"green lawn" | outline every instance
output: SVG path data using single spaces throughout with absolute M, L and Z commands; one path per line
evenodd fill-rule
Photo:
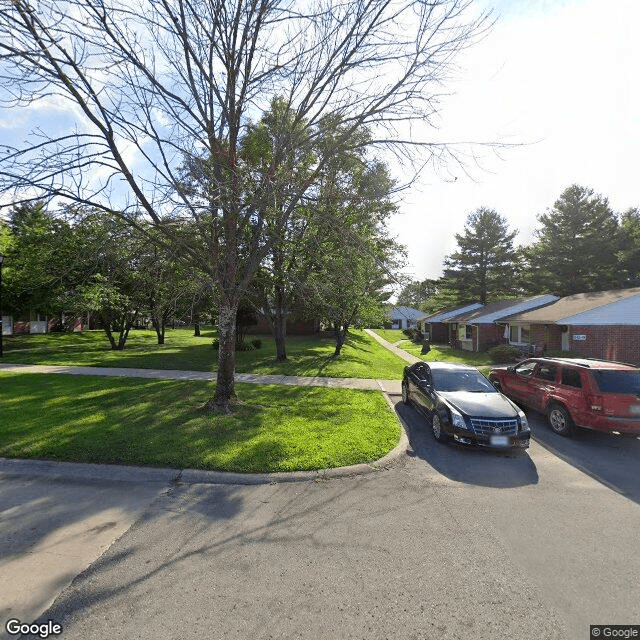
M 392 344 L 394 344 L 399 341 L 407 338 L 403 331 L 399 329 L 374 329 L 374 332 L 378 335 Z
M 213 393 L 212 385 L 204 382 L 167 381 L 75 376 L 0 373 L 0 414 L 3 420 L 0 435 L 0 456 L 82 462 L 161 466 L 245 472 L 266 472 L 321 469 L 375 461 L 390 451 L 399 442 L 400 426 L 381 393 L 355 390 L 238 384 L 237 390 L 242 402 L 232 416 L 221 416 L 205 410 L 203 406 Z
M 440 348 L 436 346 L 431 346 L 429 354 L 421 355 L 422 345 L 416 344 L 408 340 L 402 343 L 398 347 L 426 361 L 439 361 L 454 362 L 476 366 L 486 366 L 491 365 L 491 360 L 487 353 L 479 353 L 463 350 Z
M 194 338 L 192 329 L 167 330 L 165 345 L 157 345 L 155 331 L 135 330 L 131 332 L 124 351 L 111 351 L 103 331 L 87 331 L 80 333 L 5 337 L 5 363 L 45 364 L 213 371 L 217 369 L 217 352 L 212 349 L 212 341 L 216 334 L 212 329 L 203 330 L 202 337 Z M 400 379 L 405 362 L 380 345 L 363 331 L 353 330 L 350 335 L 339 358 L 332 356 L 335 346 L 334 340 L 315 337 L 288 337 L 287 342 L 289 362 L 277 363 L 275 359 L 275 345 L 271 336 L 259 336 L 262 341 L 262 349 L 249 352 L 237 352 L 236 372 L 243 373 L 393 379 Z

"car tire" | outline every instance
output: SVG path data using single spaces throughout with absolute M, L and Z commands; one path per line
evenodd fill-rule
M 449 439 L 443 428 L 442 423 L 440 416 L 437 411 L 434 411 L 432 415 L 432 432 L 434 437 L 436 441 L 441 442 L 445 442 Z
M 547 414 L 548 423 L 552 431 L 561 436 L 570 437 L 574 432 L 574 426 L 573 421 L 569 412 L 562 404 L 552 404 L 549 408 Z
M 403 402 L 405 405 L 409 405 L 410 401 L 408 385 L 405 381 L 402 384 L 402 398 Z

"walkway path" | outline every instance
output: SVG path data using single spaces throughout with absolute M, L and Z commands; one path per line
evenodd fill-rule
M 44 365 L 0 364 L 0 372 L 42 373 L 115 377 L 126 377 L 156 379 L 187 380 L 200 380 L 211 381 L 215 379 L 215 373 L 198 371 L 163 370 L 108 367 Z M 277 375 L 261 375 L 236 373 L 235 378 L 236 382 L 260 384 L 274 384 L 372 390 L 379 390 L 387 393 L 396 394 L 401 393 L 401 380 L 386 380 L 351 378 L 309 377 Z
M 411 364 L 422 361 L 422 359 L 411 354 L 403 350 L 392 344 L 386 340 L 370 329 L 365 329 L 364 331 L 373 338 L 379 343 L 390 351 L 406 361 Z

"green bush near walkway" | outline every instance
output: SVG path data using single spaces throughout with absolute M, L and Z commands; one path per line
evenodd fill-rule
M 242 402 L 233 415 L 221 416 L 204 409 L 204 404 L 213 394 L 213 386 L 207 382 L 152 380 L 57 375 L 0 373 L 0 414 L 3 418 L 0 433 L 0 457 L 31 458 L 79 462 L 161 466 L 242 472 L 266 472 L 321 469 L 375 461 L 395 447 L 399 440 L 400 428 L 396 418 L 380 392 L 343 389 L 237 384 L 237 390 Z
M 166 330 L 166 345 L 157 345 L 155 331 L 135 330 L 131 332 L 124 351 L 111 351 L 103 331 L 88 331 L 76 333 L 5 337 L 5 355 L 3 362 L 14 364 L 53 364 L 57 365 L 119 367 L 207 371 L 215 371 L 217 367 L 217 352 L 211 347 L 216 334 L 214 330 L 204 330 L 201 337 L 193 337 L 193 329 Z M 400 379 L 405 362 L 380 345 L 364 331 L 353 330 L 350 334 L 339 358 L 333 358 L 335 343 L 330 339 L 315 337 L 287 337 L 288 362 L 276 363 L 275 343 L 271 337 L 262 336 L 262 349 L 237 353 L 236 372 L 243 373 L 307 376 L 346 377 L 374 379 Z

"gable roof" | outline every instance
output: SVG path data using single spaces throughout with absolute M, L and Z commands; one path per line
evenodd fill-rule
M 456 318 L 456 321 L 468 324 L 490 324 L 503 319 L 507 316 L 548 305 L 558 300 L 557 296 L 546 294 L 530 297 L 517 299 L 497 301 L 486 305 L 482 308 L 472 312 Z
M 576 294 L 562 298 L 547 307 L 517 314 L 507 319 L 511 322 L 520 323 L 550 324 L 599 325 L 640 325 L 640 287 L 626 289 Z
M 460 315 L 482 308 L 482 304 L 478 302 L 454 308 L 439 311 L 424 318 L 427 322 L 432 323 L 443 322 L 447 320 L 451 320 Z
M 398 307 L 392 307 L 390 314 L 392 319 L 406 319 L 415 320 L 423 318 L 426 314 L 424 312 L 416 309 L 404 306 Z

